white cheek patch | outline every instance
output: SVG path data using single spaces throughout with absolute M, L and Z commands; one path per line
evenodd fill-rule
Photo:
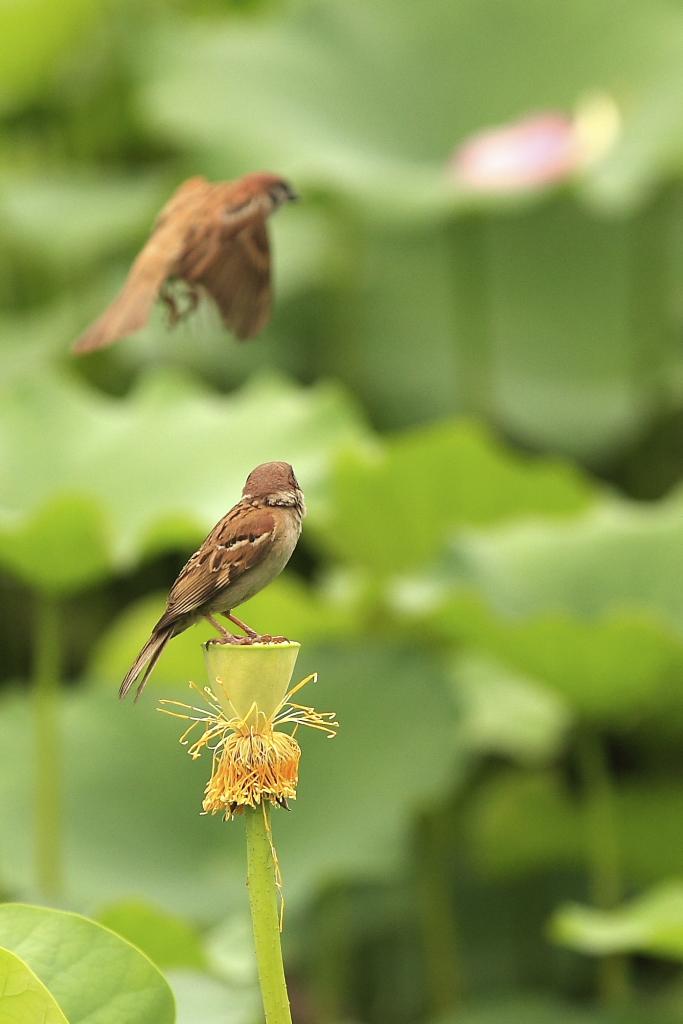
M 290 490 L 274 492 L 267 497 L 266 503 L 271 506 L 294 506 L 296 503 L 296 495 Z

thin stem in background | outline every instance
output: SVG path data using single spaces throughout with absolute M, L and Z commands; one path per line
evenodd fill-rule
M 258 971 L 266 1024 L 292 1024 L 281 949 L 277 886 L 270 834 L 269 807 L 265 804 L 254 809 L 246 808 L 244 812 L 247 844 L 247 880 Z
M 325 895 L 320 897 L 315 911 L 312 915 L 312 926 L 316 928 L 313 944 L 315 951 L 315 962 L 312 974 L 315 986 L 315 996 L 323 1022 L 342 1020 L 349 1016 L 350 999 L 354 984 L 352 967 L 355 947 L 356 933 L 354 922 L 353 896 L 349 886 L 341 883 L 329 887 Z
M 449 852 L 447 828 L 448 809 L 442 808 L 436 811 L 425 812 L 421 817 L 418 828 L 418 871 L 419 899 L 430 1011 L 435 1017 L 452 1010 L 458 1005 L 460 992 L 460 971 L 458 942 L 454 917 L 452 884 L 449 869 Z
M 599 736 L 588 727 L 580 731 L 577 747 L 578 759 L 582 780 L 586 818 L 587 849 L 592 902 L 601 909 L 613 909 L 623 897 L 620 856 L 616 822 L 613 786 L 605 751 Z M 625 957 L 615 954 L 600 958 L 599 964 L 599 985 L 601 997 L 605 1005 L 624 1001 L 629 993 L 628 963 Z
M 453 272 L 453 312 L 456 349 L 457 378 L 454 383 L 458 408 L 465 413 L 484 415 L 490 412 L 494 400 L 493 389 L 493 342 L 491 322 L 492 308 L 489 277 L 490 268 L 489 235 L 489 222 L 486 214 L 474 213 L 466 217 L 459 218 L 452 223 L 450 255 Z
M 37 599 L 34 623 L 33 652 L 33 690 L 35 737 L 35 757 L 34 822 L 36 873 L 39 888 L 48 899 L 57 897 L 62 889 L 61 804 L 62 771 L 58 708 L 62 652 L 60 629 L 60 611 L 57 600 L 41 594 Z

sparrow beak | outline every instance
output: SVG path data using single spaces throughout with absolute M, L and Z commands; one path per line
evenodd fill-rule
M 300 196 L 291 186 L 287 185 L 286 195 L 287 201 L 296 202 L 300 200 Z

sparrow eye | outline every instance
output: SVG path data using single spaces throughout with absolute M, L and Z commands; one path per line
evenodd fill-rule
M 285 182 L 277 182 L 269 191 L 269 195 L 274 204 L 278 206 L 290 201 L 294 201 L 299 198 L 296 192 Z

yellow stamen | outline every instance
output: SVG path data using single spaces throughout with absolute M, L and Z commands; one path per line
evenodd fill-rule
M 209 710 L 192 706 L 179 701 L 163 700 L 158 710 L 191 723 L 179 739 L 185 746 L 196 727 L 202 726 L 202 733 L 188 748 L 189 755 L 196 760 L 206 748 L 212 752 L 212 772 L 205 789 L 203 804 L 204 813 L 221 813 L 226 820 L 231 819 L 246 806 L 255 807 L 267 802 L 286 807 L 287 800 L 295 799 L 301 750 L 293 734 L 303 725 L 326 733 L 330 738 L 335 735 L 338 724 L 333 712 L 317 712 L 311 707 L 293 703 L 290 699 L 308 683 L 318 678 L 312 674 L 290 690 L 269 717 L 253 703 L 245 715 L 228 718 L 208 685 L 201 690 L 194 684 L 190 684 L 207 702 Z M 287 724 L 294 725 L 291 733 L 277 728 Z M 230 710 L 236 710 L 229 701 Z

